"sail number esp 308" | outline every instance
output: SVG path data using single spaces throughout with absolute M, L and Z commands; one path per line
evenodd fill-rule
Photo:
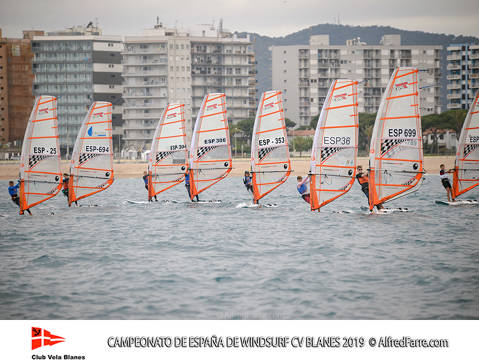
M 207 139 L 204 140 L 204 144 L 218 144 L 225 143 L 227 142 L 225 137 L 221 138 L 217 138 Z

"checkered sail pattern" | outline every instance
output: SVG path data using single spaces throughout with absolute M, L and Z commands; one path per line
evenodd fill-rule
M 70 205 L 74 202 L 105 190 L 114 182 L 113 161 L 112 128 L 112 106 L 110 102 L 96 101 L 90 107 L 85 117 L 78 133 L 72 154 L 72 162 L 70 166 L 70 174 L 68 200 Z
M 197 116 L 194 129 L 191 140 L 191 144 L 189 158 L 190 195 L 192 200 L 197 195 L 209 188 L 226 177 L 232 169 L 231 162 L 231 151 L 225 94 L 221 93 L 209 93 L 204 97 Z
M 423 154 L 420 110 L 420 86 L 418 82 L 418 69 L 408 67 L 398 67 L 392 74 L 381 101 L 376 118 L 372 134 L 369 156 L 369 206 L 371 210 L 375 206 L 395 199 L 418 190 L 423 181 Z
M 159 152 L 156 154 L 156 158 L 155 158 L 157 162 L 158 162 L 170 155 L 174 153 L 171 151 L 168 152 Z
M 81 153 L 79 159 L 79 165 L 81 165 L 90 159 L 92 159 L 101 155 L 102 154 L 88 153 Z
M 184 105 L 177 103 L 169 103 L 163 112 L 157 126 L 153 137 L 148 165 L 148 172 L 152 175 L 148 177 L 148 200 L 160 193 L 169 189 L 177 185 L 183 181 L 188 167 L 186 161 L 188 154 L 186 143 L 185 123 L 184 112 Z
M 291 166 L 287 135 L 284 118 L 282 97 L 280 91 L 272 90 L 263 93 L 258 106 L 254 124 L 251 145 L 251 169 L 253 173 L 252 181 L 254 202 L 256 202 L 284 183 L 291 173 Z
M 39 162 L 51 156 L 49 155 L 33 155 L 29 157 L 29 167 L 32 168 Z
M 453 192 L 455 197 L 459 196 L 473 189 L 479 185 L 479 143 L 471 143 L 475 140 L 479 139 L 479 90 L 475 96 L 464 122 L 462 130 L 459 139 L 456 156 L 455 165 L 455 171 L 453 175 Z
M 323 161 L 328 158 L 335 153 L 343 149 L 344 148 L 334 147 L 323 147 L 325 148 L 321 148 L 321 161 Z
M 197 150 L 197 158 L 200 159 L 208 152 L 218 147 L 214 146 L 208 146 L 206 147 L 199 147 Z
M 319 210 L 326 205 L 349 191 L 354 181 L 357 156 L 358 122 L 357 95 L 357 82 L 349 79 L 339 79 L 332 82 L 320 114 L 315 132 L 311 156 L 310 177 L 310 207 L 312 211 Z
M 381 145 L 381 155 L 383 155 L 387 153 L 391 148 L 405 141 L 404 139 L 384 139 Z
M 270 147 L 266 148 L 260 148 L 259 151 L 259 155 L 258 153 L 259 160 L 263 160 L 267 155 L 275 149 L 275 147 Z
M 479 144 L 466 144 L 464 148 L 464 157 L 465 157 L 478 148 L 479 148 Z
M 60 150 L 59 146 L 57 116 L 57 101 L 55 97 L 51 96 L 41 96 L 36 98 L 25 132 L 22 148 L 22 152 L 20 164 L 20 187 L 19 192 L 21 212 L 47 200 L 57 194 L 61 188 Z

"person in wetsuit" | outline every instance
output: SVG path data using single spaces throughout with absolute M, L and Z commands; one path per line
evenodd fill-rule
M 18 195 L 18 191 L 20 184 L 20 180 L 15 186 L 13 181 L 9 181 L 9 184 L 8 191 L 10 195 L 12 200 L 16 205 L 20 207 L 20 199 Z M 27 212 L 31 215 L 32 215 L 31 211 L 28 209 L 26 209 Z M 22 211 L 19 213 L 23 215 L 25 213 Z
M 441 163 L 440 167 L 440 171 L 439 175 L 443 186 L 446 189 L 448 201 L 451 202 L 451 198 L 453 203 L 455 200 L 452 190 L 452 187 L 450 181 L 448 177 L 448 173 L 452 173 L 455 171 L 452 169 L 445 171 L 445 165 Z
M 253 194 L 252 177 L 249 172 L 250 171 L 245 171 L 244 175 L 243 182 L 247 190 L 247 191 L 251 191 Z
M 145 188 L 148 192 L 148 173 L 145 171 L 144 170 L 143 176 L 143 178 L 142 176 L 144 182 Z M 154 195 L 154 196 L 155 201 L 159 201 L 157 199 L 157 195 Z M 153 200 L 149 198 L 148 201 L 150 202 Z
M 64 194 L 68 202 L 69 196 L 69 181 L 70 177 L 69 174 L 65 173 L 63 173 L 62 188 L 63 186 L 62 193 Z M 79 206 L 78 205 L 77 201 L 74 201 L 76 206 Z
M 360 166 L 357 166 L 357 171 L 356 178 L 358 181 L 364 194 L 365 194 L 367 198 L 369 204 L 369 183 L 368 174 L 363 172 L 362 166 L 358 165 Z M 377 204 L 376 207 L 379 211 L 380 210 L 384 208 L 382 204 Z
M 303 180 L 302 176 L 298 176 L 297 179 L 297 189 L 301 196 L 303 200 L 309 204 L 310 204 L 310 194 L 308 186 L 308 183 L 310 179 L 310 175 Z
M 185 186 L 187 190 L 189 197 L 192 201 L 195 201 L 191 199 L 190 186 L 190 176 L 188 171 L 185 175 Z M 197 203 L 199 200 L 198 195 L 195 196 Z

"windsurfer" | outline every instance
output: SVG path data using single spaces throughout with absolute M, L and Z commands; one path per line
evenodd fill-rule
M 298 176 L 297 179 L 297 189 L 304 201 L 310 204 L 310 193 L 308 187 L 308 183 L 310 179 L 310 175 L 303 180 L 302 176 Z
M 144 182 L 145 188 L 148 192 L 148 173 L 145 171 L 144 170 L 143 176 L 143 178 L 142 176 Z M 154 196 L 155 201 L 159 201 L 157 199 L 157 195 L 154 195 Z M 149 198 L 148 197 L 148 201 L 150 202 L 153 200 Z
M 358 181 L 364 194 L 365 194 L 369 202 L 369 183 L 368 174 L 363 172 L 362 166 L 358 165 L 357 167 L 357 171 L 356 178 Z M 376 207 L 379 211 L 380 210 L 384 208 L 381 204 L 377 204 Z
M 454 203 L 455 199 L 452 191 L 452 187 L 449 179 L 447 174 L 449 173 L 453 173 L 455 171 L 452 169 L 447 170 L 449 171 L 445 171 L 445 165 L 441 163 L 440 168 L 440 173 L 439 173 L 442 184 L 445 189 L 446 189 L 448 201 L 451 202 L 451 198 Z
M 67 173 L 63 173 L 63 177 L 62 184 L 63 188 L 62 191 L 65 196 L 67 196 L 66 197 L 68 201 L 69 193 L 69 181 L 70 177 Z M 77 201 L 75 201 L 75 205 L 77 205 L 78 207 Z
M 252 180 L 252 176 L 251 176 L 249 171 L 245 171 L 244 175 L 243 182 L 247 190 L 247 191 L 251 191 L 253 194 Z
M 190 184 L 190 178 L 189 173 L 188 171 L 185 175 L 185 186 L 187 190 L 189 197 L 193 202 L 195 200 L 191 199 Z M 199 200 L 198 195 L 195 196 L 197 203 Z
M 20 199 L 18 195 L 18 191 L 20 184 L 20 180 L 15 186 L 13 181 L 9 181 L 9 184 L 8 191 L 11 197 L 12 201 L 20 207 Z M 26 209 L 27 213 L 28 212 L 31 216 L 32 214 L 29 209 Z M 21 211 L 20 214 L 23 214 L 23 211 Z

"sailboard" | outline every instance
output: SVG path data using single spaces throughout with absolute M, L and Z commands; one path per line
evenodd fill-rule
M 479 99 L 479 91 L 478 91 L 469 110 L 464 122 L 458 144 L 455 162 L 455 166 L 453 176 L 453 187 L 452 191 L 455 198 L 471 190 L 479 185 Z
M 205 96 L 196 120 L 190 148 L 189 167 L 190 196 L 192 201 L 199 194 L 223 179 L 229 174 L 232 168 L 232 161 L 228 123 L 226 113 L 226 98 L 224 93 L 210 93 Z
M 358 105 L 357 82 L 349 79 L 334 80 L 331 85 L 320 115 L 316 129 L 312 149 L 310 171 L 310 183 L 311 211 L 317 210 L 348 192 L 353 185 L 356 173 L 358 133 Z
M 150 200 L 156 195 L 179 184 L 184 180 L 187 169 L 188 150 L 186 144 L 186 136 L 185 127 L 184 108 L 184 104 L 168 104 L 166 108 L 163 112 L 161 118 L 155 131 L 149 156 L 148 169 L 148 200 Z
M 422 137 L 419 101 L 418 70 L 414 68 L 400 67 L 393 72 L 381 102 L 374 125 L 370 147 L 369 160 L 369 207 L 371 211 L 374 206 L 387 202 L 416 191 L 422 183 L 424 178 Z
M 434 202 L 439 205 L 454 206 L 473 205 L 478 205 L 479 203 L 477 200 L 456 200 L 451 202 L 447 201 L 437 200 Z
M 111 116 L 112 106 L 110 102 L 97 101 L 92 104 L 83 122 L 79 132 L 74 146 L 70 168 L 69 189 L 68 200 L 69 206 L 74 202 L 102 191 L 108 188 L 114 182 L 113 165 L 112 126 L 112 118 Z
M 19 189 L 20 207 L 20 213 L 53 197 L 60 191 L 61 187 L 60 149 L 59 144 L 57 116 L 57 99 L 52 96 L 38 96 L 36 100 L 28 122 L 24 137 L 20 165 L 20 185 Z
M 253 130 L 251 148 L 251 166 L 254 201 L 255 205 L 262 198 L 285 182 L 291 173 L 291 165 L 286 128 L 285 124 L 282 99 L 280 91 L 273 90 L 264 92 L 259 103 L 255 119 Z

